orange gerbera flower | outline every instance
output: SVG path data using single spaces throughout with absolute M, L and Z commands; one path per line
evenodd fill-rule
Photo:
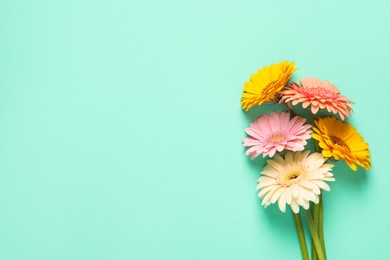
M 371 155 L 368 149 L 369 145 L 364 140 L 362 136 L 357 132 L 355 128 L 348 123 L 339 120 L 333 117 L 328 117 L 324 118 L 320 118 L 314 122 L 317 127 L 313 127 L 314 132 L 311 136 L 319 142 L 319 146 L 323 149 L 322 154 L 326 157 L 332 157 L 337 160 L 343 159 L 353 171 L 357 170 L 356 164 L 366 169 L 371 168 L 370 156 Z

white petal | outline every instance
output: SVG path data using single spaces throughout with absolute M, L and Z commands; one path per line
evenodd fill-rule
M 293 153 L 294 157 L 294 161 L 299 162 L 297 161 L 301 161 L 301 157 L 302 153 L 300 152 L 297 152 Z M 292 144 L 295 146 L 295 143 Z
M 292 152 L 288 152 L 287 154 L 286 152 L 285 159 L 286 163 L 292 163 L 293 161 L 293 153 Z
M 279 197 L 278 204 L 278 205 L 281 211 L 284 212 L 286 211 L 286 204 L 285 195 L 283 194 Z
M 272 202 L 270 203 L 275 203 L 281 195 L 285 190 L 285 188 L 284 187 L 280 187 L 272 196 L 270 200 Z
M 268 180 L 259 182 L 256 187 L 257 190 L 264 188 L 271 185 L 275 185 L 277 183 L 275 179 L 271 179 L 271 178 Z
M 314 174 L 321 174 L 325 175 L 325 173 L 326 173 L 331 169 L 327 167 L 321 167 L 317 169 L 313 169 L 310 171 Z
M 317 194 L 312 191 L 313 190 L 307 190 L 309 189 L 302 188 L 301 191 L 302 197 L 306 200 L 310 201 L 314 201 L 316 198 Z
M 273 189 L 266 194 L 262 201 L 262 205 L 266 207 L 267 206 L 271 203 L 270 198 L 271 200 L 271 196 L 281 187 L 279 186 L 276 187 L 278 188 Z
M 297 214 L 298 212 L 299 214 L 299 206 L 295 200 L 293 199 L 291 202 L 290 207 L 292 208 L 293 212 Z
M 278 172 L 282 172 L 284 171 L 284 167 L 283 164 L 280 163 L 274 160 L 267 160 L 268 165 L 275 169 Z
M 308 151 L 304 151 L 301 156 L 301 160 L 303 161 L 306 160 L 306 159 L 308 156 L 310 152 L 310 150 L 306 150 Z
M 309 201 L 305 200 L 304 199 L 304 203 L 302 203 L 302 207 L 306 210 L 308 210 L 310 205 Z
M 298 196 L 296 199 L 296 200 L 298 204 L 299 205 L 303 205 L 304 204 L 304 200 L 302 196 Z
M 311 182 L 307 180 L 301 180 L 299 183 L 299 185 L 307 189 L 312 190 L 315 186 L 316 185 Z
M 266 194 L 272 190 L 277 188 L 280 185 L 270 185 L 272 186 L 268 186 L 260 190 L 259 195 L 258 193 L 258 197 L 263 198 Z
M 311 181 L 317 185 L 317 186 L 326 191 L 330 191 L 330 186 L 326 183 L 324 181 L 316 180 Z
M 296 198 L 299 196 L 299 186 L 297 184 L 293 184 L 295 185 L 290 186 L 290 190 L 293 197 Z
M 289 203 L 290 205 L 292 198 L 292 196 L 290 191 L 288 190 L 290 189 L 286 189 L 285 194 L 284 192 L 285 199 L 288 205 Z
M 313 191 L 316 195 L 319 195 L 321 192 L 318 186 L 315 185 Z
M 262 172 L 261 173 L 261 174 L 266 175 L 270 177 L 277 178 L 279 175 L 279 173 L 272 168 L 270 167 L 265 166 Z
M 317 169 L 321 167 L 325 161 L 325 159 L 321 154 L 317 153 L 312 153 L 307 159 L 307 161 L 306 161 L 309 167 L 309 171 L 315 169 Z

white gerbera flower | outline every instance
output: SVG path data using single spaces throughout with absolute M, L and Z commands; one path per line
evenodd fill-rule
M 272 203 L 278 202 L 279 207 L 282 212 L 286 212 L 286 203 L 290 205 L 294 213 L 298 213 L 301 205 L 305 210 L 309 208 L 310 201 L 317 203 L 322 189 L 330 192 L 330 186 L 324 181 L 334 181 L 333 174 L 329 172 L 334 165 L 330 164 L 324 164 L 326 160 L 320 153 L 314 153 L 309 155 L 310 150 L 303 152 L 287 152 L 284 159 L 280 155 L 276 155 L 273 159 L 267 160 L 267 164 L 262 171 L 262 176 L 258 179 L 258 183 L 256 188 L 260 191 L 258 195 L 262 200 L 262 204 L 265 208 Z

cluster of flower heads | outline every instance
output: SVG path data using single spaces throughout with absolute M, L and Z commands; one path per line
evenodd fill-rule
M 325 181 L 335 181 L 331 172 L 333 164 L 327 163 L 328 159 L 345 161 L 352 170 L 357 171 L 357 164 L 367 170 L 371 165 L 368 145 L 354 127 L 344 121 L 351 115 L 353 102 L 340 94 L 339 89 L 328 81 L 321 81 L 315 78 L 302 78 L 300 84 L 294 82 L 289 86 L 285 86 L 295 70 L 294 62 L 285 61 L 262 69 L 250 77 L 250 81 L 245 83 L 241 102 L 242 108 L 248 110 L 254 106 L 266 103 L 279 103 L 288 108 L 288 112 L 265 114 L 254 120 L 246 130 L 248 137 L 243 140 L 243 146 L 248 147 L 246 154 L 253 159 L 260 155 L 271 158 L 267 162 L 258 181 L 259 196 L 262 200 L 262 205 L 267 206 L 278 201 L 279 209 L 285 213 L 287 203 L 295 213 L 299 213 L 299 205 L 308 210 L 310 202 L 318 203 L 321 190 L 331 190 Z M 291 108 L 299 104 L 305 109 L 309 109 L 314 116 L 321 110 L 335 114 L 323 118 L 317 117 L 312 125 L 307 123 L 305 118 L 295 114 Z M 310 150 L 306 147 L 309 138 L 313 139 L 320 151 L 309 154 Z

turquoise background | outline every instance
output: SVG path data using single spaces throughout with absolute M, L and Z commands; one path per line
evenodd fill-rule
M 368 172 L 350 172 L 342 162 L 335 169 L 336 182 L 331 185 L 332 191 L 325 194 L 325 233 L 329 259 L 390 259 L 389 242 L 389 180 L 387 150 L 389 146 L 388 83 L 390 51 L 388 1 L 194 1 L 146 1 L 38 0 L 34 1 L 0 0 L 0 260 L 109 259 L 301 259 L 291 212 L 282 215 L 274 205 L 266 209 L 261 207 L 255 188 L 263 160 L 250 161 L 245 155 L 241 143 L 250 120 L 259 115 L 262 109 L 253 109 L 247 114 L 241 111 L 239 102 L 244 82 L 261 67 L 287 59 L 295 61 L 298 69 L 292 80 L 310 76 L 331 80 L 349 98 L 356 102 L 354 114 L 351 121 L 370 144 L 374 168 Z

